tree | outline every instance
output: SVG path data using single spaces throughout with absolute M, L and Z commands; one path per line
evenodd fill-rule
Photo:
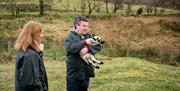
M 127 7 L 126 14 L 129 15 L 130 15 L 131 11 L 132 11 L 131 6 L 130 2 L 129 4 L 128 2 Z
M 100 6 L 97 6 L 96 11 L 98 13 L 102 12 L 101 11 Z
M 93 11 L 94 10 L 99 6 L 102 5 L 94 0 L 87 0 L 87 5 L 88 3 L 87 7 L 88 5 L 88 11 L 89 9 L 88 14 L 89 16 Z
M 86 7 L 86 2 L 83 0 L 81 0 L 80 5 L 80 7 L 82 15 L 85 15 Z
M 44 14 L 44 0 L 39 0 L 40 10 L 40 16 L 43 16 Z
M 70 9 L 70 4 L 69 0 L 66 0 L 68 1 L 64 3 L 63 6 L 68 13 Z
M 143 12 L 143 8 L 141 6 L 137 11 L 137 15 L 141 15 Z
M 118 9 L 122 8 L 122 2 L 124 1 L 120 0 L 114 0 L 113 3 L 114 4 L 113 13 L 117 13 L 116 12 Z
M 46 0 L 48 4 L 54 5 L 62 1 L 63 0 L 47 0 L 49 1 Z
M 133 4 L 133 1 L 129 0 L 126 0 L 125 4 L 126 3 L 127 4 L 127 8 L 126 13 L 127 15 L 131 15 L 130 14 L 132 10 L 131 7 L 132 5 L 130 4 Z
M 154 10 L 154 15 L 157 15 L 157 0 L 154 0 L 154 4 L 153 2 L 154 6 L 153 4 L 154 8 L 153 6 Z
M 176 9 L 180 10 L 180 0 L 175 0 L 174 4 L 175 6 L 174 5 L 175 9 Z
M 162 6 L 161 7 L 165 6 L 165 4 L 166 0 L 153 0 L 153 5 L 152 5 L 154 9 L 154 15 L 157 15 L 157 7 L 158 7 Z
M 161 13 L 165 13 L 165 9 L 161 9 L 160 12 Z
M 154 9 L 150 6 L 147 6 L 146 9 L 147 14 L 151 14 L 153 10 Z
M 106 9 L 106 13 L 109 13 L 108 6 L 108 0 L 105 0 Z
M 157 14 L 157 10 L 156 7 L 160 7 L 169 8 L 178 9 L 178 7 L 180 7 L 180 0 L 152 0 L 154 1 L 150 4 L 154 7 L 155 11 L 155 14 Z M 180 8 L 179 8 L 179 9 L 180 9 Z
M 16 17 L 16 0 L 7 0 L 6 3 L 7 1 L 8 8 L 10 11 L 12 15 L 12 16 Z

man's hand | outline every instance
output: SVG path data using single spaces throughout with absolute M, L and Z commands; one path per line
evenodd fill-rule
M 99 44 L 100 43 L 96 41 L 91 38 L 89 38 L 85 40 L 86 44 L 86 45 L 90 46 Z
M 81 57 L 88 53 L 89 51 L 88 47 L 85 47 L 81 49 L 80 54 Z
M 91 45 L 93 41 L 93 39 L 91 38 L 86 39 L 85 41 L 87 45 Z

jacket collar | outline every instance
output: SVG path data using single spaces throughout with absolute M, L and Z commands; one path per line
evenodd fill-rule
M 74 26 L 70 31 L 71 32 L 74 34 L 81 36 L 86 36 L 88 33 L 84 35 L 80 35 L 75 28 Z
M 78 35 L 83 36 L 79 34 L 75 28 L 74 26 L 70 31 L 75 34 Z
M 32 50 L 36 53 L 40 55 L 41 57 L 43 54 L 43 52 L 37 52 L 33 47 L 29 46 L 28 48 Z

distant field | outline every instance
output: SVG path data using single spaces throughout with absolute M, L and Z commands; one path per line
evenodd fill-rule
M 69 5 L 69 9 L 72 11 L 74 11 L 76 8 L 76 11 L 81 11 L 80 7 L 81 5 L 81 1 L 83 0 L 54 0 L 54 2 L 52 1 L 44 0 L 44 3 L 50 4 L 51 5 L 53 9 L 58 9 L 66 11 L 66 10 L 65 6 L 66 8 L 68 4 Z M 177 10 L 162 8 L 158 7 L 157 10 L 157 12 L 159 15 L 161 10 L 162 12 L 162 9 L 163 9 L 163 13 L 161 12 L 161 14 L 174 14 L 180 13 L 180 11 Z M 146 5 L 133 5 L 131 6 L 132 8 L 131 15 L 136 15 L 137 10 L 141 7 L 144 9 L 142 15 L 146 15 L 148 13 L 144 10 L 146 9 Z M 127 4 L 126 6 L 124 3 L 122 9 L 117 10 L 117 13 L 115 14 L 120 15 L 126 15 Z M 97 6 L 99 7 L 100 10 L 100 13 L 104 13 L 106 12 L 105 8 L 105 4 L 106 3 L 97 1 L 95 2 L 101 4 Z M 39 3 L 39 0 L 17 0 L 17 3 Z M 113 11 L 113 7 L 114 7 L 112 3 L 109 3 L 108 8 L 110 13 L 114 12 Z M 88 11 L 88 7 L 86 3 L 86 14 Z M 97 11 L 95 10 L 93 10 L 93 13 L 97 13 Z M 53 12 L 49 12 L 47 13 L 51 13 Z M 154 10 L 153 13 L 151 14 L 154 14 Z
M 108 59 L 110 58 L 98 56 L 99 59 L 100 57 L 102 61 L 103 60 L 105 64 L 100 66 L 101 68 L 98 70 L 96 70 L 96 77 L 92 79 L 91 79 L 89 91 L 179 91 L 180 87 L 180 67 L 174 67 L 167 65 L 155 64 L 141 59 L 135 58 L 112 58 L 112 60 Z M 66 85 L 65 79 L 66 73 L 65 60 L 58 61 L 50 60 L 45 60 L 45 63 L 48 76 L 49 86 L 49 90 L 52 91 L 66 91 Z M 0 87 L 1 91 L 14 91 L 14 70 L 15 66 L 14 62 L 9 64 L 0 64 Z

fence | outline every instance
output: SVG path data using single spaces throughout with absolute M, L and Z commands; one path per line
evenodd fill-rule
M 62 44 L 59 44 L 53 41 L 45 41 L 44 44 L 44 56 L 45 60 L 56 60 L 60 61 L 65 59 L 65 53 L 66 53 Z M 0 39 L 0 62 L 5 63 L 11 62 L 15 60 L 16 51 L 14 47 L 15 41 L 14 39 L 10 40 L 4 39 Z

